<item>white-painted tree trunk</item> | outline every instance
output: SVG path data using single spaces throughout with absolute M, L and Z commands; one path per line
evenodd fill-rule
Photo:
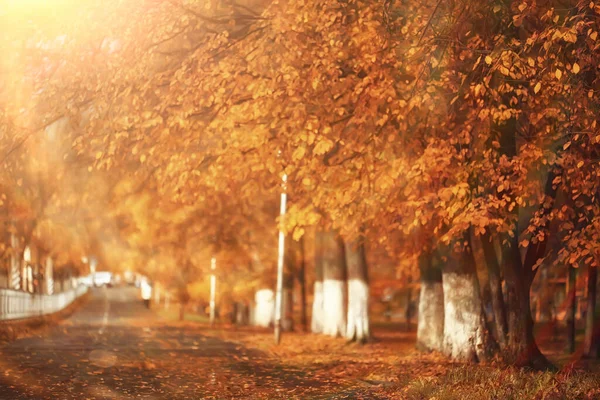
M 444 264 L 439 256 L 438 251 L 432 248 L 424 247 L 419 258 L 419 265 L 421 285 L 420 290 L 418 314 L 417 339 L 417 348 L 422 351 L 443 351 L 444 335 L 444 294 L 442 280 L 442 266 Z
M 323 260 L 322 256 L 323 252 L 323 233 L 321 230 L 317 230 L 315 234 L 315 252 L 314 256 L 315 272 L 315 277 L 311 323 L 311 329 L 312 333 L 323 333 L 323 323 L 324 319 L 323 304 Z
M 442 351 L 444 335 L 444 295 L 442 282 L 431 281 L 422 279 L 421 284 L 418 313 L 417 346 L 420 350 L 427 351 Z
M 346 323 L 344 312 L 345 312 L 345 306 L 344 302 L 345 298 L 344 293 L 344 288 L 345 282 L 341 280 L 325 279 L 323 283 L 323 333 L 332 336 L 344 336 L 345 333 Z
M 370 337 L 368 303 L 369 295 L 369 287 L 366 281 L 359 279 L 350 279 L 348 282 L 348 310 L 346 336 L 347 340 L 355 340 L 361 342 L 365 341 Z
M 356 241 L 345 245 L 345 252 L 348 281 L 348 301 L 347 324 L 345 335 L 348 340 L 353 340 L 361 342 L 365 342 L 370 337 L 369 324 L 369 292 L 368 271 L 365 251 L 362 237 Z
M 485 350 L 486 327 L 482 312 L 479 289 L 474 277 L 469 274 L 462 274 L 451 272 L 443 272 L 443 287 L 445 307 L 444 312 L 444 351 L 451 359 L 459 361 L 479 361 L 481 352 Z
M 346 332 L 346 279 L 347 275 L 345 257 L 344 244 L 338 233 L 334 231 L 323 232 L 323 245 L 322 249 L 323 273 L 323 333 L 332 336 L 345 336 Z
M 265 327 L 269 327 L 273 323 L 274 319 L 274 294 L 273 290 L 269 289 L 263 289 L 256 292 L 255 297 L 255 307 L 253 315 L 253 323 L 258 326 Z

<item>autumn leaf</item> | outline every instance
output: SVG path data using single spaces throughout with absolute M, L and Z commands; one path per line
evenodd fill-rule
M 539 82 L 535 85 L 534 89 L 534 93 L 536 93 L 536 94 L 540 91 L 541 87 L 541 82 Z
M 574 63 L 572 69 L 572 70 L 574 74 L 578 74 L 580 70 L 580 68 L 578 64 L 576 63 Z
M 292 155 L 292 159 L 295 161 L 301 160 L 304 157 L 306 150 L 304 146 L 300 146 L 296 148 Z
M 325 138 L 321 138 L 316 144 L 313 150 L 313 154 L 317 155 L 321 155 L 326 153 L 332 148 L 334 144 L 331 140 Z
M 562 71 L 560 69 L 556 69 L 555 73 L 555 77 L 558 79 L 561 79 L 562 75 Z

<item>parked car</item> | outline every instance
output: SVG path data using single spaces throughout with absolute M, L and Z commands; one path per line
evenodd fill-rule
M 96 272 L 93 279 L 94 281 L 94 286 L 98 287 L 105 286 L 110 286 L 112 278 L 112 273 L 106 271 L 102 271 L 100 272 Z
M 81 278 L 79 280 L 80 283 L 89 287 L 100 287 L 104 286 L 111 287 L 112 272 L 102 271 L 101 272 L 97 272 Z

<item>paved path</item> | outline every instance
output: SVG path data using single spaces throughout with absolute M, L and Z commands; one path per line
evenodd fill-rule
M 248 364 L 254 359 L 263 358 L 259 352 L 248 350 L 236 344 L 205 336 L 192 328 L 169 327 L 156 318 L 153 313 L 144 307 L 134 288 L 114 288 L 110 289 L 94 289 L 88 302 L 69 319 L 44 334 L 18 340 L 0 348 L 0 399 L 12 400 L 27 399 L 125 399 L 133 398 L 154 399 L 187 399 L 244 397 L 244 376 L 252 369 Z
M 42 334 L 17 340 L 0 348 L 0 400 L 133 399 L 297 399 L 335 399 L 378 398 L 367 391 L 353 389 L 328 379 L 317 379 L 315 373 L 322 370 L 318 367 L 300 369 L 287 365 L 254 349 L 206 335 L 206 328 L 199 325 L 178 326 L 161 320 L 138 299 L 138 290 L 133 288 L 93 289 L 88 301 L 68 319 Z

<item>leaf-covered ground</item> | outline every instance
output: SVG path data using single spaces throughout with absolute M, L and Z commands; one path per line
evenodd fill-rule
M 415 334 L 406 332 L 401 326 L 375 326 L 376 340 L 366 345 L 348 343 L 343 340 L 302 333 L 289 333 L 283 336 L 282 343 L 276 347 L 271 332 L 256 329 L 230 327 L 224 330 L 206 330 L 206 334 L 242 344 L 248 348 L 256 348 L 279 362 L 282 370 L 297 376 L 302 375 L 319 382 L 319 386 L 311 386 L 309 381 L 292 391 L 300 398 L 347 398 L 446 399 L 600 399 L 600 370 L 597 363 L 577 363 L 574 368 L 563 363 L 571 359 L 558 351 L 549 352 L 557 347 L 557 343 L 548 339 L 543 343 L 555 362 L 561 365 L 561 373 L 530 372 L 501 366 L 497 364 L 470 366 L 454 364 L 437 354 L 421 354 L 415 350 Z
M 600 398 L 600 374 L 565 367 L 560 374 L 527 372 L 491 365 L 469 366 L 451 364 L 438 354 L 421 355 L 414 350 L 415 337 L 400 326 L 374 326 L 375 340 L 367 345 L 349 344 L 343 340 L 304 333 L 285 333 L 281 345 L 275 346 L 271 330 L 221 325 L 212 329 L 200 318 L 179 322 L 143 307 L 135 289 L 93 290 L 88 301 L 68 319 L 61 323 L 0 346 L 0 400 L 79 399 L 316 399 L 589 399 Z M 588 369 L 597 371 L 597 364 L 590 364 Z M 551 346 L 557 347 L 556 342 L 547 342 Z

